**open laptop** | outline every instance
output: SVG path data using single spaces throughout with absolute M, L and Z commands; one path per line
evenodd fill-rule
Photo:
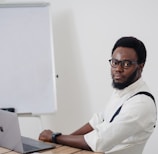
M 2 147 L 12 150 L 10 151 L 14 151 L 25 154 L 27 153 L 31 153 L 44 150 L 55 148 L 55 145 L 36 140 L 26 137 L 22 137 L 20 131 L 19 123 L 18 118 L 16 113 L 0 110 L 0 147 Z

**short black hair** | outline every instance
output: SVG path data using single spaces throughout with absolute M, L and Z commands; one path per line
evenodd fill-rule
M 124 47 L 133 48 L 135 51 L 138 57 L 138 64 L 144 63 L 145 65 L 147 53 L 144 43 L 136 38 L 131 36 L 127 37 L 121 37 L 115 44 L 112 50 L 112 55 L 114 51 L 117 47 Z

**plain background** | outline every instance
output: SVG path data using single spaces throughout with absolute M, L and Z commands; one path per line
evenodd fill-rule
M 112 91 L 111 82 L 110 67 L 108 61 L 111 55 L 111 50 L 116 40 L 123 36 L 135 36 L 145 43 L 148 53 L 146 65 L 143 74 L 143 79 L 147 82 L 156 98 L 158 94 L 157 87 L 157 80 L 158 76 L 157 71 L 157 52 L 158 20 L 157 16 L 158 12 L 157 8 L 158 4 L 157 0 L 54 0 L 50 0 L 51 4 L 52 17 L 55 58 L 55 65 L 56 73 L 59 77 L 56 80 L 57 95 L 58 111 L 52 115 L 44 115 L 41 117 L 42 125 L 42 129 L 48 128 L 65 133 L 70 133 L 87 122 L 95 112 L 103 111 L 105 107 Z M 158 150 L 157 144 L 157 127 L 145 149 L 144 154 L 156 154 Z M 3 0 L 3 2 L 8 2 L 7 0 Z M 32 0 L 31 2 L 36 2 L 36 0 Z

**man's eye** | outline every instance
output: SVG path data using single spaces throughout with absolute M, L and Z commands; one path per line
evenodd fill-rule
M 125 66 L 123 67 L 127 67 L 131 66 L 131 65 L 130 61 L 124 61 L 123 65 Z
M 114 65 L 118 65 L 118 62 L 117 61 L 113 61 L 112 64 Z

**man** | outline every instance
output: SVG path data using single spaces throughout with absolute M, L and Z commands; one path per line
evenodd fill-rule
M 50 130 L 45 130 L 40 134 L 39 138 L 40 140 L 52 142 L 79 148 L 87 150 L 91 150 L 97 152 L 103 152 L 108 153 L 118 151 L 125 149 L 134 149 L 133 151 L 131 150 L 132 154 L 141 153 L 143 149 L 146 142 L 150 136 L 154 129 L 156 121 L 156 108 L 153 96 L 151 94 L 148 87 L 141 77 L 142 73 L 146 60 L 146 49 L 143 43 L 139 40 L 133 37 L 121 37 L 115 44 L 112 50 L 112 57 L 109 61 L 111 66 L 111 75 L 113 80 L 112 84 L 114 89 L 114 91 L 107 107 L 105 111 L 101 113 L 95 114 L 90 121 L 78 130 L 69 135 L 63 135 L 60 133 L 55 133 Z

